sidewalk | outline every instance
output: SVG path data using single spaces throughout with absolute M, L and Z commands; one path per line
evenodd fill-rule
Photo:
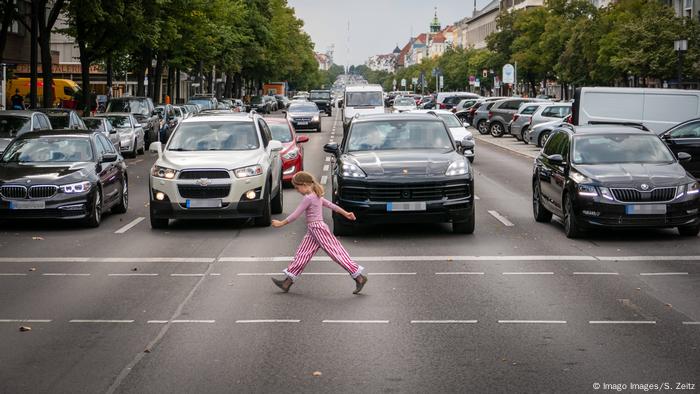
M 476 140 L 506 149 L 512 152 L 534 159 L 539 155 L 540 149 L 533 145 L 527 145 L 517 140 L 513 136 L 507 135 L 500 138 L 493 138 L 490 134 L 482 135 L 477 130 L 472 127 L 468 128 L 473 134 Z

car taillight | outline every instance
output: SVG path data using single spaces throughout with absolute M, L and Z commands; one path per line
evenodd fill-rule
M 517 114 L 513 114 L 512 119 L 512 121 L 516 121 L 519 117 L 519 115 Z
M 493 112 L 489 111 L 488 114 L 488 119 L 490 120 L 493 116 Z
M 570 124 L 574 124 L 573 123 L 572 115 L 568 115 L 565 119 L 565 123 L 566 122 Z
M 446 109 L 446 104 L 442 103 L 439 103 L 439 108 L 442 109 Z

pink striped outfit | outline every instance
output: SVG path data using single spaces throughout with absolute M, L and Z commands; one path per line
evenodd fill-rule
M 310 260 L 321 247 L 332 260 L 337 263 L 350 274 L 352 278 L 356 278 L 362 274 L 364 267 L 360 266 L 353 261 L 346 250 L 332 233 L 322 218 L 322 210 L 324 206 L 329 208 L 336 212 L 340 211 L 339 207 L 326 199 L 311 193 L 304 196 L 303 200 L 296 209 L 286 220 L 290 223 L 297 219 L 304 211 L 306 215 L 307 225 L 307 232 L 296 252 L 294 259 L 283 273 L 293 281 L 297 280 Z

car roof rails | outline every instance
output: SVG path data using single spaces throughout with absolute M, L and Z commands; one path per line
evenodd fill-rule
M 436 117 L 436 118 L 440 118 L 438 114 L 434 111 L 433 110 L 429 110 L 427 113 L 432 115 Z
M 604 121 L 589 121 L 588 124 L 593 125 L 612 125 L 632 127 L 637 128 L 644 131 L 651 131 L 651 130 L 647 128 L 644 124 L 636 122 L 626 122 Z

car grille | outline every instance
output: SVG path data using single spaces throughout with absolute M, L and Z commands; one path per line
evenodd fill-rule
M 29 189 L 29 197 L 34 199 L 51 198 L 56 194 L 58 190 L 58 186 L 52 185 L 43 185 L 39 186 L 31 186 Z
M 228 179 L 231 177 L 227 171 L 219 170 L 184 170 L 179 174 L 179 179 L 191 180 L 195 180 L 204 178 L 209 179 Z
M 450 183 L 452 184 L 434 185 L 372 185 L 371 187 L 351 186 L 344 186 L 341 190 L 341 195 L 343 199 L 357 201 L 372 201 L 385 202 L 408 201 L 421 201 L 450 200 L 465 198 L 470 196 L 469 186 L 465 183 Z
M 635 189 L 621 188 L 615 188 L 611 189 L 613 195 L 618 201 L 625 202 L 659 202 L 670 201 L 674 199 L 676 195 L 676 187 L 669 187 L 667 188 L 659 188 L 648 191 L 639 191 Z
M 0 188 L 0 192 L 3 197 L 13 199 L 21 199 L 26 198 L 27 194 L 27 189 L 25 186 L 17 185 L 5 185 Z
M 224 198 L 229 195 L 231 186 L 227 185 L 199 186 L 200 185 L 178 185 L 179 194 L 184 198 L 200 199 L 219 198 Z

